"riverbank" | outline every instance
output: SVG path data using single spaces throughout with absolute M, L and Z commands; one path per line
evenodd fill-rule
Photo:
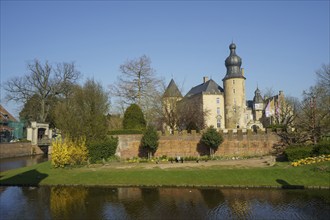
M 181 163 L 172 163 L 166 162 L 158 164 L 154 163 L 136 163 L 115 162 L 103 165 L 93 165 L 88 167 L 56 169 L 51 167 L 50 161 L 31 166 L 0 173 L 0 185 L 74 185 L 97 186 L 139 186 L 194 187 L 248 187 L 301 188 L 330 188 L 330 161 L 326 162 L 296 167 L 292 167 L 289 163 L 283 162 L 272 163 L 264 158 L 259 158 L 258 160 L 254 159 L 237 161 L 217 161 Z

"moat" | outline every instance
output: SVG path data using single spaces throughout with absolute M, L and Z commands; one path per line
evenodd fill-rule
M 122 188 L 100 187 L 73 187 L 54 186 L 52 187 L 0 187 L 0 213 L 1 219 L 327 219 L 330 214 L 330 190 L 296 190 L 262 189 L 233 189 L 181 188 Z
M 49 159 L 48 155 L 36 155 L 32 156 L 24 156 L 20 157 L 4 158 L 0 159 L 0 172 L 7 171 L 5 170 L 17 169 L 17 168 L 29 166 L 37 164 L 43 162 L 47 161 Z

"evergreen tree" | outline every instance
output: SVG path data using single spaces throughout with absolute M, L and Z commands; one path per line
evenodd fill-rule
M 145 128 L 146 126 L 146 122 L 142 111 L 140 107 L 136 104 L 131 104 L 126 110 L 124 114 L 123 125 L 124 129 L 138 129 L 140 130 Z
M 142 147 L 147 149 L 148 153 L 148 158 L 150 158 L 156 151 L 158 147 L 158 144 L 159 136 L 156 130 L 153 126 L 148 126 L 143 136 L 141 141 L 141 145 Z
M 223 138 L 221 134 L 212 126 L 208 128 L 205 133 L 204 132 L 201 138 L 201 142 L 203 143 L 210 148 L 210 155 L 212 155 L 213 157 L 214 152 L 218 149 L 219 145 L 223 142 Z

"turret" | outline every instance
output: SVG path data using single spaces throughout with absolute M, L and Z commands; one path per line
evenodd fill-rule
M 173 133 L 177 126 L 176 116 L 177 112 L 177 102 L 181 100 L 183 96 L 182 95 L 173 79 L 172 79 L 169 84 L 162 97 L 163 112 L 165 119 L 166 123 L 164 123 L 163 128 Z
M 264 106 L 264 101 L 261 95 L 261 93 L 258 87 L 257 88 L 255 91 L 255 94 L 253 100 L 253 117 L 255 121 L 259 121 L 262 117 L 262 113 Z
M 241 68 L 242 60 L 236 53 L 236 46 L 233 42 L 229 47 L 230 51 L 230 54 L 225 61 L 225 65 L 227 69 L 226 75 L 223 79 L 223 82 L 225 94 L 225 126 L 230 129 L 237 128 L 246 128 L 245 110 L 246 111 L 245 84 L 244 70 Z

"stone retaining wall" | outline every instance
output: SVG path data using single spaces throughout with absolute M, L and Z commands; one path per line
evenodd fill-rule
M 8 158 L 13 157 L 26 156 L 39 154 L 43 154 L 43 152 L 38 146 L 34 146 L 30 143 L 1 143 L 0 146 L 0 158 Z
M 246 156 L 257 156 L 266 155 L 272 153 L 274 145 L 278 144 L 279 140 L 278 135 L 271 133 L 256 134 L 252 133 L 243 134 L 241 133 L 229 133 L 224 135 L 224 141 L 215 153 L 216 156 L 229 157 L 237 156 L 241 157 Z M 209 149 L 204 144 L 200 143 L 201 135 L 199 134 L 189 134 L 181 135 L 177 134 L 175 135 L 160 136 L 159 146 L 154 156 L 158 157 L 165 155 L 169 157 L 182 156 L 201 156 L 209 154 Z M 118 135 L 119 142 L 116 154 L 122 158 L 129 158 L 139 156 L 146 156 L 146 152 L 140 149 L 140 141 L 143 135 Z

